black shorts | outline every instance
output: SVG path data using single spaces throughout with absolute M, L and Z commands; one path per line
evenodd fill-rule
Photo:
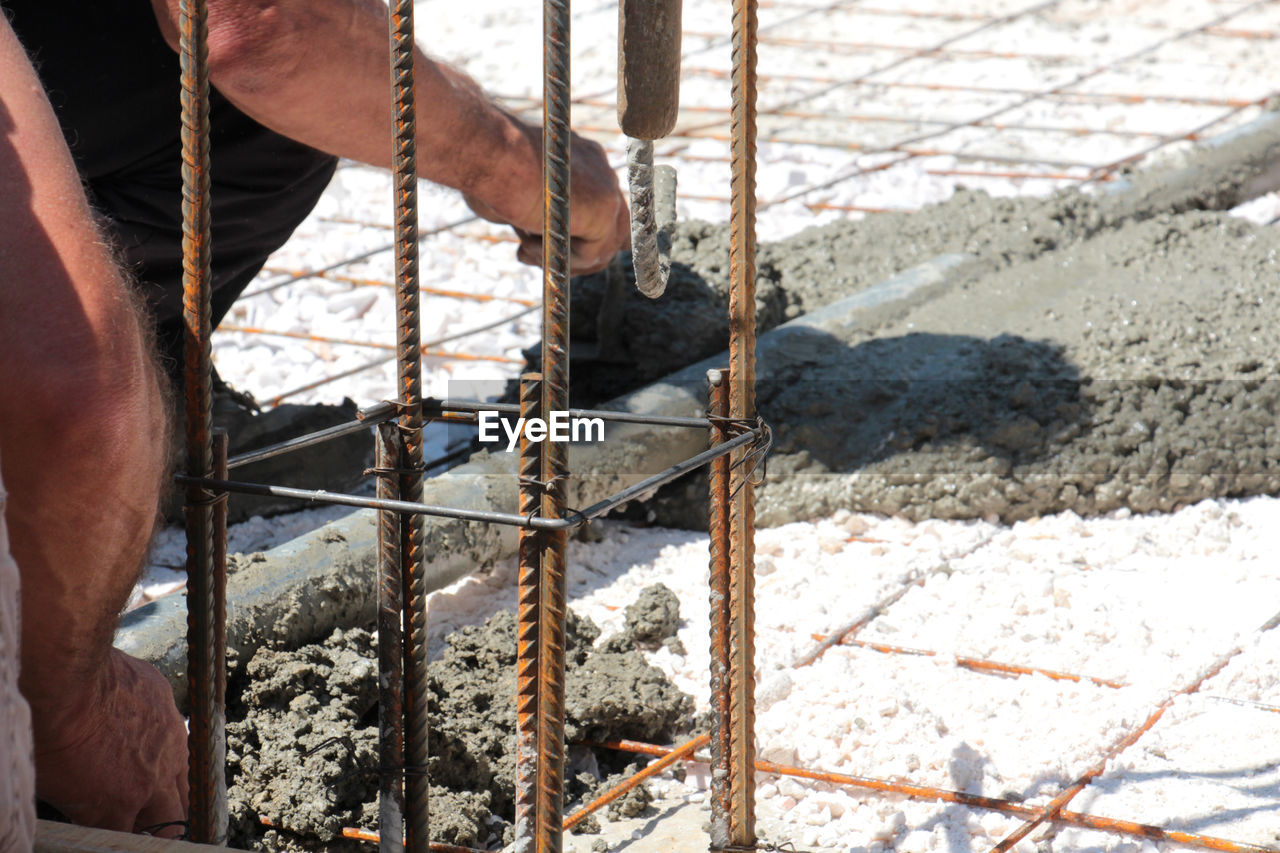
M 180 373 L 182 332 L 179 59 L 162 37 L 149 0 L 105 0 L 67 5 L 41 0 L 0 0 L 3 9 L 41 76 L 93 206 L 101 214 L 125 264 L 130 268 L 154 317 L 159 347 L 170 374 Z M 338 159 L 282 136 L 253 121 L 215 90 L 211 92 L 211 199 L 213 315 L 215 326 L 266 261 L 310 212 L 334 173 Z

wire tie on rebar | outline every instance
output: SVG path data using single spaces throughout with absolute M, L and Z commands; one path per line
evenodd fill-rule
M 218 491 L 214 493 L 209 490 L 205 490 L 210 496 L 206 498 L 196 499 L 187 499 L 186 504 L 192 507 L 214 507 L 226 503 L 229 499 L 230 492 L 226 491 Z
M 756 440 L 749 445 L 747 451 L 739 461 L 733 464 L 731 468 L 738 467 L 750 462 L 743 480 L 729 496 L 731 501 L 748 481 L 754 486 L 763 485 L 767 477 L 767 458 L 773 443 L 772 430 L 762 417 L 757 416 L 752 428 L 756 433 Z M 739 419 L 738 424 L 746 422 Z
M 427 470 L 424 468 L 392 467 L 372 467 L 363 469 L 362 476 L 395 477 L 412 475 Z

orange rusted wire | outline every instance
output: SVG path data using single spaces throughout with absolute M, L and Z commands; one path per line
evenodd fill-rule
M 993 849 L 993 853 L 1005 853 L 1043 822 L 1049 820 L 1105 770 L 1109 762 L 1137 741 L 1159 721 L 1165 712 L 1177 698 L 1196 693 L 1202 685 L 1222 671 L 1228 663 L 1243 651 L 1243 646 L 1238 646 L 1219 658 L 1192 683 L 1180 689 L 1166 698 L 1145 721 L 1142 725 L 1111 746 L 1099 761 L 1087 770 L 1082 776 L 1052 799 L 1048 804 L 1041 808 L 1022 825 L 999 842 Z M 1257 630 L 1262 633 L 1280 626 L 1280 613 L 1277 613 Z
M 1004 799 L 974 795 L 947 789 L 823 771 L 818 771 L 757 759 L 754 766 L 757 771 L 775 775 L 806 779 L 882 793 L 902 795 L 912 799 L 945 802 L 1025 817 L 1034 817 L 1041 810 Z M 1049 818 L 1052 822 L 1157 841 L 1162 841 L 1229 853 L 1280 853 L 1277 849 L 1219 838 L 1157 827 L 1137 822 L 1066 811 L 1061 811 Z M 583 745 L 662 757 L 670 752 L 670 748 L 625 739 L 613 741 L 587 743 Z M 685 760 L 706 764 L 708 756 L 696 753 Z
M 1075 682 L 1087 681 L 1097 685 L 1117 689 L 1127 686 L 1125 683 L 1113 680 L 1046 669 L 992 661 L 959 655 L 953 656 L 957 665 L 974 671 L 1014 675 L 1043 675 L 1051 679 Z M 937 651 L 898 646 L 854 639 L 846 636 L 838 641 L 837 645 L 864 648 L 882 653 L 932 657 L 942 655 Z M 823 642 L 830 638 L 826 635 L 816 633 L 811 635 L 816 642 Z
M 386 350 L 395 350 L 395 345 L 376 342 L 355 340 L 297 332 L 264 329 L 256 327 L 231 324 L 221 324 L 219 331 L 278 337 Z M 522 360 L 503 356 L 470 354 L 433 349 L 423 346 L 420 353 L 424 356 L 470 361 L 484 361 L 515 364 L 524 362 Z
M 625 794 L 646 780 L 708 745 L 710 741 L 709 735 L 703 734 L 675 748 L 669 750 L 657 761 L 653 762 L 566 818 L 563 823 L 563 830 L 567 831 L 581 822 L 587 817 Z M 362 841 L 378 843 L 380 839 L 378 832 L 357 828 L 343 828 L 343 837 Z M 472 848 L 432 843 L 431 850 L 437 853 L 472 853 Z M 263 824 L 271 826 L 265 819 L 260 819 Z
M 835 52 L 862 52 L 872 50 L 919 55 L 923 57 L 946 59 L 970 58 L 995 59 L 1028 59 L 1050 63 L 1068 62 L 1080 58 L 1067 54 L 1045 54 L 929 46 L 919 46 L 873 42 L 863 42 L 772 36 L 760 36 L 760 43 L 783 47 L 800 47 Z M 685 30 L 684 35 L 696 38 L 718 38 L 716 33 Z
M 658 760 L 650 764 L 592 801 L 564 820 L 563 829 L 567 832 L 595 811 L 607 805 L 633 789 L 644 781 L 709 744 L 710 736 L 704 733 L 672 750 Z
M 537 300 L 516 297 L 420 286 L 420 292 L 430 295 L 472 301 L 485 302 L 498 301 L 530 306 L 537 304 Z M 394 283 L 386 281 L 327 273 L 323 277 L 334 281 L 352 284 L 356 286 L 394 287 Z
M 1055 92 L 1042 95 L 1043 99 L 1077 102 L 1095 102 L 1100 101 L 1137 104 L 1150 102 L 1200 106 L 1242 107 L 1252 105 L 1254 99 L 1243 99 L 1172 95 L 1155 93 L 1145 94 L 1118 92 Z M 856 81 L 846 84 L 873 86 L 878 89 L 900 89 L 1000 95 L 1029 96 L 1041 94 L 1035 90 L 1012 87 L 882 80 L 863 82 Z M 846 79 L 804 74 L 773 73 L 759 75 L 762 82 L 780 81 L 825 84 L 843 83 Z M 684 69 L 684 73 L 725 80 L 729 73 L 723 69 L 707 67 L 689 67 Z
M 351 827 L 346 827 L 341 831 L 344 838 L 375 843 L 379 843 L 380 837 L 377 832 Z M 482 849 L 441 843 L 428 843 L 428 849 L 434 853 L 488 853 Z

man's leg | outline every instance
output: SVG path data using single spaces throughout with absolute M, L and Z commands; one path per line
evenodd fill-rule
M 0 439 L 11 550 L 22 574 L 22 690 L 32 710 L 39 796 L 77 822 L 125 830 L 184 817 L 186 786 L 184 730 L 166 683 L 154 669 L 111 649 L 112 635 L 150 540 L 165 464 L 166 419 L 161 380 L 128 287 L 95 228 L 77 174 L 41 85 L 10 27 L 0 15 L 0 331 Z

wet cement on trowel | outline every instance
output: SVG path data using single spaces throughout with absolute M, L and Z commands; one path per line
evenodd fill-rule
M 757 315 L 761 331 L 853 293 L 946 251 L 970 253 L 978 259 L 940 295 L 871 316 L 855 331 L 795 330 L 759 364 L 758 409 L 773 426 L 775 442 L 759 501 L 758 523 L 772 525 L 823 516 L 841 508 L 901 515 L 914 519 L 998 517 L 1006 522 L 1070 509 L 1085 516 L 1120 509 L 1168 511 L 1210 497 L 1280 493 L 1280 385 L 1270 380 L 1280 365 L 1280 232 L 1204 209 L 1217 203 L 1212 193 L 1176 200 L 1177 214 L 1069 190 L 1045 199 L 1000 199 L 962 190 L 948 201 L 912 214 L 883 214 L 809 230 L 759 249 Z M 575 364 L 574 383 L 587 391 L 634 386 L 723 350 L 727 344 L 728 229 L 690 222 L 681 226 L 674 245 L 675 269 L 667 295 L 652 303 L 629 291 L 612 341 L 614 361 Z M 691 477 L 664 490 L 642 511 L 650 522 L 705 529 L 705 478 Z M 574 329 L 591 339 L 604 281 L 585 278 L 576 291 Z
M 342 839 L 343 827 L 377 828 L 376 795 L 378 766 L 376 637 L 369 630 L 336 630 L 326 641 L 293 650 L 260 649 L 229 687 L 228 762 L 232 846 L 272 850 L 364 850 L 362 843 Z M 429 685 L 431 809 L 432 840 L 474 847 L 490 847 L 511 841 L 515 751 L 515 619 L 510 612 L 499 612 L 485 624 L 450 634 L 444 654 L 430 665 Z M 647 589 L 627 611 L 627 629 L 595 646 L 600 629 L 570 612 L 567 630 L 566 741 L 601 741 L 624 737 L 664 743 L 690 728 L 693 702 L 635 649 L 671 640 L 679 623 L 678 600 L 664 587 Z M 566 804 L 588 799 L 623 773 L 634 773 L 616 753 L 569 747 Z M 643 786 L 612 805 L 615 813 L 629 816 L 643 812 L 650 800 Z M 583 828 L 598 827 L 594 815 Z

